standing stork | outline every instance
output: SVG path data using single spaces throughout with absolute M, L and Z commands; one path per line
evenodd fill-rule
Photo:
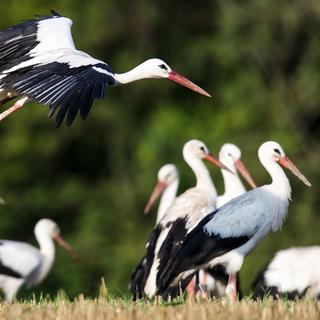
M 232 173 L 226 170 L 220 170 L 223 177 L 225 193 L 217 197 L 217 208 L 219 208 L 232 199 L 240 195 L 244 194 L 246 190 L 238 174 L 238 171 L 251 187 L 255 189 L 256 185 L 249 172 L 241 160 L 241 150 L 235 144 L 229 143 L 225 143 L 221 148 L 219 152 L 219 160 L 227 166 L 232 172 Z M 218 265 L 213 268 L 199 271 L 198 280 L 200 288 L 205 295 L 213 296 L 217 298 L 224 296 L 228 280 L 228 276 L 223 265 Z M 189 293 L 194 294 L 194 291 L 197 290 L 196 277 L 194 277 L 188 288 Z
M 180 243 L 194 226 L 215 207 L 216 197 L 216 190 L 212 181 L 208 170 L 202 161 L 204 159 L 221 168 L 228 169 L 211 154 L 205 144 L 198 140 L 190 140 L 183 146 L 183 155 L 184 159 L 193 171 L 196 177 L 196 186 L 189 189 L 175 199 L 172 205 L 168 208 L 160 221 L 155 227 L 150 237 L 147 255 L 147 263 L 144 292 L 150 298 L 156 293 L 156 289 L 158 285 L 158 270 L 163 267 L 163 262 L 167 260 L 168 256 L 174 254 L 175 250 L 179 250 Z
M 167 164 L 162 166 L 158 172 L 158 180 L 156 185 L 144 209 L 144 213 L 147 214 L 159 196 L 161 196 L 157 214 L 156 226 L 162 218 L 164 214 L 173 202 L 176 197 L 177 192 L 179 184 L 179 174 L 177 168 L 174 164 Z M 137 267 L 133 271 L 129 285 L 129 290 L 132 292 L 134 301 L 144 297 L 143 289 L 144 287 L 144 276 L 146 272 L 146 267 L 147 259 L 145 255 L 141 260 Z M 149 243 L 147 243 L 146 248 L 148 248 Z
M 24 284 L 28 287 L 39 284 L 47 275 L 51 268 L 54 261 L 55 253 L 55 247 L 53 241 L 54 240 L 73 256 L 74 253 L 70 246 L 61 237 L 59 229 L 56 223 L 49 219 L 41 219 L 36 225 L 34 230 L 35 236 L 41 249 L 36 248 L 28 243 L 8 240 L 0 240 L 0 288 L 4 291 L 6 302 L 13 302 L 19 289 Z
M 295 247 L 278 251 L 276 254 L 264 269 L 258 275 L 253 284 L 253 293 L 255 298 L 262 298 L 267 295 L 274 297 L 274 298 L 283 297 L 291 299 L 300 298 L 309 292 L 313 298 L 320 298 L 320 246 L 312 246 L 308 247 Z
M 186 237 L 179 251 L 173 256 L 167 256 L 163 262 L 162 267 L 159 271 L 159 278 L 157 290 L 160 295 L 170 286 L 179 282 L 182 276 L 186 276 L 201 268 L 210 268 L 223 263 L 229 276 L 226 294 L 233 301 L 237 298 L 236 284 L 236 274 L 241 268 L 245 256 L 249 254 L 271 231 L 277 231 L 282 225 L 287 213 L 291 192 L 290 183 L 281 166 L 290 170 L 309 187 L 311 184 L 288 158 L 280 145 L 276 142 L 269 141 L 262 144 L 259 149 L 258 154 L 260 161 L 272 178 L 272 183 L 249 191 L 244 194 L 233 199 L 223 206 L 205 217 Z
M 63 17 L 52 10 L 52 16 L 39 17 L 13 26 L 0 32 L 0 105 L 14 98 L 19 97 L 13 106 L 0 114 L 0 121 L 29 101 L 33 101 L 48 106 L 50 118 L 58 108 L 55 125 L 59 127 L 67 114 L 67 125 L 70 126 L 79 112 L 82 119 L 87 117 L 94 99 L 101 99 L 104 95 L 105 85 L 113 86 L 120 85 L 147 78 L 161 78 L 168 79 L 206 96 L 210 96 L 208 93 L 183 76 L 174 71 L 163 61 L 159 59 L 150 59 L 127 72 L 119 74 L 113 73 L 110 67 L 102 61 L 93 58 L 89 55 L 76 49 L 72 38 L 71 29 L 72 22 L 69 18 Z

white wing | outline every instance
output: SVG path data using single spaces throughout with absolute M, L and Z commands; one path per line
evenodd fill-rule
M 27 96 L 29 99 L 48 106 L 50 116 L 59 108 L 55 124 L 59 126 L 67 114 L 67 124 L 71 125 L 79 111 L 81 116 L 84 120 L 88 115 L 94 99 L 101 99 L 104 95 L 105 85 L 113 85 L 115 81 L 111 68 L 105 63 L 92 57 L 85 53 L 75 49 L 71 33 L 72 20 L 61 16 L 55 15 L 26 21 L 0 32 L 0 88 Z
M 28 278 L 35 270 L 41 266 L 42 260 L 39 250 L 32 246 L 26 243 L 6 240 L 0 240 L 0 264 L 5 267 L 10 269 L 19 274 L 24 278 Z

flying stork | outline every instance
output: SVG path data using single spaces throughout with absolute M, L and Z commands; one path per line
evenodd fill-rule
M 171 205 L 176 197 L 177 192 L 179 184 L 179 175 L 177 167 L 173 164 L 165 164 L 159 169 L 157 177 L 157 183 L 144 209 L 144 213 L 148 214 L 152 206 L 159 196 L 161 195 L 160 201 L 158 209 L 156 221 L 156 225 L 157 225 L 170 205 Z M 144 276 L 146 272 L 146 267 L 147 259 L 145 255 L 141 260 L 137 267 L 133 271 L 129 285 L 129 289 L 133 295 L 133 300 L 141 299 L 144 295 L 143 291 L 144 285 Z M 149 243 L 147 243 L 146 248 L 148 248 Z
M 241 150 L 234 144 L 230 143 L 226 143 L 220 148 L 219 155 L 219 161 L 225 164 L 232 172 L 232 173 L 226 170 L 220 170 L 223 177 L 225 192 L 217 197 L 217 209 L 232 199 L 246 192 L 246 190 L 238 174 L 238 171 L 252 188 L 257 187 L 249 172 L 241 160 Z M 195 290 L 196 292 L 199 288 L 202 292 L 203 296 L 207 296 L 219 298 L 224 296 L 228 280 L 228 276 L 223 265 L 218 265 L 213 268 L 204 270 L 205 269 L 200 270 L 198 275 L 192 279 L 191 283 L 187 287 L 189 294 L 193 295 Z
M 34 230 L 35 236 L 41 249 L 36 248 L 28 243 L 8 240 L 0 240 L 0 288 L 5 292 L 5 299 L 8 303 L 14 301 L 17 293 L 21 286 L 24 284 L 28 287 L 38 284 L 44 280 L 51 268 L 54 261 L 55 253 L 55 247 L 53 241 L 54 240 L 73 256 L 76 256 L 72 249 L 63 239 L 60 234 L 59 228 L 55 222 L 49 219 L 41 219 L 36 225 Z
M 214 266 L 220 264 L 224 265 L 229 276 L 226 294 L 233 301 L 237 298 L 236 284 L 236 274 L 241 268 L 245 256 L 249 254 L 271 231 L 277 231 L 282 225 L 287 213 L 291 192 L 290 183 L 281 166 L 290 170 L 309 187 L 311 184 L 285 154 L 281 146 L 277 142 L 269 141 L 262 144 L 258 151 L 259 160 L 272 178 L 272 183 L 249 191 L 244 194 L 233 199 L 223 206 L 209 214 L 199 222 L 197 226 L 189 233 L 181 245 L 181 249 L 172 256 L 164 256 L 158 279 L 156 293 L 161 294 L 167 290 L 169 286 L 177 284 L 181 278 L 193 274 L 195 270 Z
M 196 177 L 196 186 L 189 189 L 175 199 L 172 205 L 168 208 L 160 221 L 155 227 L 150 236 L 147 251 L 147 268 L 146 268 L 144 292 L 150 298 L 155 294 L 158 283 L 158 272 L 159 268 L 163 268 L 163 263 L 167 258 L 168 255 L 172 254 L 179 249 L 180 242 L 184 239 L 191 227 L 195 225 L 215 207 L 217 193 L 208 170 L 202 161 L 204 159 L 221 168 L 228 170 L 228 168 L 215 158 L 209 151 L 205 144 L 198 140 L 190 140 L 183 146 L 183 158 L 193 171 Z
M 302 298 L 307 292 L 314 298 L 320 298 L 320 246 L 311 246 L 307 247 L 294 247 L 287 249 L 278 251 L 268 264 L 259 274 L 255 280 L 253 286 L 253 298 L 262 298 L 267 295 L 274 297 L 274 298 L 283 297 L 291 299 Z
M 114 86 L 125 84 L 138 80 L 150 78 L 164 78 L 175 82 L 203 95 L 211 97 L 208 93 L 183 76 L 172 70 L 164 61 L 154 58 L 146 61 L 125 73 L 118 74 L 113 72 L 109 65 L 92 57 L 86 53 L 76 49 L 72 37 L 71 30 L 72 22 L 69 18 L 61 16 L 52 10 L 52 15 L 34 18 L 0 31 L 0 105 L 14 98 L 18 98 L 14 105 L 0 114 L 0 121 L 21 107 L 27 102 L 32 101 L 48 106 L 50 118 L 58 110 L 55 123 L 58 128 L 67 116 L 66 125 L 70 126 L 79 112 L 82 119 L 87 117 L 94 99 L 101 99 L 104 95 L 105 85 Z

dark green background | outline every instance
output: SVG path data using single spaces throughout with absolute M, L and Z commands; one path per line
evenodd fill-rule
M 277 140 L 314 185 L 310 190 L 291 174 L 293 197 L 287 220 L 281 232 L 269 236 L 245 261 L 241 274 L 243 288 L 247 291 L 258 269 L 279 249 L 295 245 L 320 244 L 319 200 L 320 72 L 320 1 L 281 1 L 277 0 L 253 1 L 167 1 L 127 0 L 115 1 L 95 0 L 27 1 L 7 1 L 0 2 L 0 27 L 4 28 L 36 15 L 47 15 L 51 8 L 74 20 L 73 35 L 78 48 L 110 64 L 115 72 L 126 71 L 145 60 L 154 57 L 162 58 L 174 69 L 184 74 L 212 94 L 211 100 L 164 80 L 142 81 L 122 87 L 107 89 L 105 99 L 95 103 L 87 121 L 76 120 L 72 127 L 55 128 L 53 120 L 47 118 L 47 108 L 36 104 L 27 105 L 0 124 L 0 193 L 8 203 L 1 207 L 0 232 L 2 238 L 34 242 L 33 228 L 38 219 L 48 217 L 58 222 L 65 237 L 84 258 L 77 264 L 59 249 L 52 273 L 35 291 L 54 294 L 61 288 L 71 297 L 81 293 L 93 296 L 97 295 L 100 278 L 105 277 L 110 292 L 115 295 L 125 294 L 131 271 L 143 253 L 146 239 L 154 223 L 155 215 L 143 216 L 142 210 L 154 184 L 157 170 L 162 164 L 170 162 L 177 164 L 181 173 L 180 193 L 194 184 L 194 176 L 182 159 L 181 151 L 184 143 L 191 138 L 202 139 L 215 154 L 224 142 L 234 142 L 243 150 L 243 159 L 259 186 L 271 180 L 257 160 L 257 149 L 263 141 Z M 223 192 L 221 175 L 217 169 L 209 167 L 219 193 Z

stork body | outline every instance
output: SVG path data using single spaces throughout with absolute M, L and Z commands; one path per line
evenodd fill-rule
M 262 299 L 265 295 L 269 295 L 275 298 L 282 297 L 293 299 L 302 297 L 309 291 L 310 295 L 315 298 L 320 298 L 320 246 L 312 246 L 310 247 L 305 247 L 291 248 L 277 252 L 276 254 L 264 269 L 263 269 L 255 280 L 253 286 L 254 297 Z
M 58 109 L 55 125 L 59 126 L 67 115 L 67 124 L 71 125 L 78 112 L 83 120 L 88 116 L 93 100 L 103 98 L 105 86 L 120 85 L 147 78 L 165 78 L 176 82 L 206 96 L 211 96 L 199 87 L 181 75 L 174 71 L 163 61 L 159 59 L 150 59 L 131 70 L 121 74 L 113 73 L 108 64 L 76 49 L 72 37 L 71 31 L 72 21 L 68 18 L 59 16 L 55 11 L 52 16 L 39 17 L 16 25 L 4 30 L 0 31 L 0 105 L 14 98 L 19 98 L 12 107 L 0 114 L 0 121 L 29 101 L 33 101 L 49 106 L 49 116 L 53 115 Z
M 244 194 L 233 199 L 223 206 L 205 217 L 187 236 L 177 254 L 173 257 L 169 257 L 163 264 L 167 266 L 159 271 L 159 293 L 165 291 L 169 286 L 177 283 L 181 277 L 189 274 L 201 268 L 212 267 L 220 264 L 224 265 L 229 276 L 226 292 L 232 301 L 236 299 L 236 274 L 241 268 L 245 256 L 249 254 L 271 231 L 277 231 L 282 225 L 287 213 L 291 190 L 289 181 L 280 165 L 289 169 L 303 181 L 308 186 L 312 185 L 285 155 L 284 151 L 278 143 L 269 140 L 260 146 L 258 154 L 260 161 L 272 178 L 272 183 L 249 191 Z
M 170 206 L 173 202 L 176 197 L 177 192 L 179 184 L 179 176 L 178 171 L 175 165 L 171 164 L 167 164 L 162 166 L 158 172 L 158 181 L 144 210 L 145 214 L 147 214 L 158 197 L 161 195 L 160 201 L 157 214 L 156 226 L 162 218 L 166 211 Z M 133 294 L 133 300 L 143 298 L 144 294 L 144 284 L 146 271 L 147 259 L 145 255 L 133 272 L 131 278 L 129 285 L 129 289 Z M 145 248 L 148 248 L 149 244 L 148 242 Z
M 225 193 L 217 197 L 217 208 L 219 208 L 234 198 L 245 193 L 246 190 L 239 176 L 238 171 L 253 189 L 256 187 L 255 183 L 248 171 L 240 159 L 241 159 L 241 151 L 235 144 L 225 143 L 221 148 L 219 154 L 219 160 L 227 166 L 232 172 L 221 170 L 221 173 L 223 177 Z M 224 296 L 228 280 L 228 275 L 223 265 L 218 265 L 211 269 L 200 270 L 199 275 L 199 283 L 204 293 L 209 294 L 209 296 L 218 298 Z
M 12 302 L 15 298 L 18 291 L 24 283 L 28 288 L 40 284 L 47 275 L 51 268 L 54 261 L 55 253 L 55 247 L 53 241 L 54 239 L 63 246 L 66 250 L 70 251 L 72 249 L 61 239 L 59 228 L 52 220 L 46 219 L 42 219 L 35 225 L 35 235 L 40 247 L 40 250 L 27 243 L 7 240 L 0 240 L 0 288 L 5 292 L 5 298 L 7 302 Z
M 144 289 L 145 293 L 149 298 L 154 296 L 158 284 L 157 282 L 158 270 L 163 267 L 163 263 L 167 258 L 167 256 L 175 253 L 179 248 L 180 243 L 191 229 L 215 207 L 216 197 L 216 190 L 207 169 L 201 159 L 205 159 L 221 167 L 226 167 L 212 157 L 204 143 L 197 140 L 191 140 L 184 145 L 183 152 L 184 159 L 191 168 L 195 174 L 197 183 L 195 187 L 189 189 L 175 199 L 173 203 L 166 211 L 164 215 L 151 234 L 148 248 L 146 280 Z

